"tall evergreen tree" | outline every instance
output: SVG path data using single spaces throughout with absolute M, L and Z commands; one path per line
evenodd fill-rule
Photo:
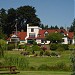
M 72 25 L 70 27 L 69 31 L 74 32 L 75 32 L 75 20 L 74 18 Z

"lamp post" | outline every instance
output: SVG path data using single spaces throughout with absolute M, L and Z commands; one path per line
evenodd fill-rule
M 18 19 L 14 20 L 16 21 L 15 28 L 16 26 L 16 37 L 17 35 L 17 23 Z
M 17 41 L 18 43 L 17 36 L 17 23 L 18 19 L 15 19 L 16 23 L 15 25 L 16 31 L 16 35 L 15 39 L 16 37 L 15 45 L 15 49 L 17 49 Z

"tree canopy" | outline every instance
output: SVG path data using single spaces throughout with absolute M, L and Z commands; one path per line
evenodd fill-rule
M 46 36 L 46 39 L 50 41 L 50 43 L 60 43 L 62 40 L 63 35 L 57 32 L 58 33 L 51 33 Z
M 74 19 L 72 24 L 69 29 L 69 31 L 74 32 L 75 32 L 75 19 Z
M 6 10 L 2 8 L 0 11 L 0 27 L 2 27 L 2 31 L 3 30 L 5 34 L 9 35 L 9 34 L 13 32 L 11 31 L 15 31 L 15 27 L 16 21 L 17 23 L 18 31 L 24 30 L 25 32 L 26 30 L 26 26 L 28 22 L 30 25 L 36 25 L 40 26 L 40 22 L 41 22 L 37 15 L 36 14 L 36 9 L 34 7 L 30 6 L 22 6 L 18 8 L 17 9 L 11 8 L 6 11 Z M 16 20 L 17 18 L 17 21 Z

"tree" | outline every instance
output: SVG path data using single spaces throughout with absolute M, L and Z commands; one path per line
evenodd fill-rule
M 56 24 L 55 29 L 59 29 L 57 25 Z
M 40 23 L 40 20 L 35 13 L 36 13 L 36 9 L 34 7 L 30 6 L 22 6 L 18 8 L 17 9 L 17 18 L 19 22 L 18 21 L 18 26 L 19 30 L 22 29 L 26 31 L 26 24 L 30 23 L 28 24 L 32 25 L 38 25 L 39 27 Z
M 75 32 L 75 20 L 74 18 L 72 25 L 70 27 L 69 31 L 74 32 Z
M 63 35 L 59 33 L 51 33 L 47 35 L 46 38 L 46 39 L 50 41 L 50 43 L 60 43 L 62 41 Z
M 24 30 L 25 32 L 27 28 L 27 26 L 26 28 L 27 24 L 33 25 L 36 26 L 34 25 L 40 26 L 40 22 L 41 22 L 39 18 L 37 17 L 36 13 L 36 9 L 34 7 L 30 6 L 22 6 L 16 9 L 12 8 L 11 8 L 6 11 L 6 10 L 2 8 L 0 11 L 0 27 L 2 27 L 3 32 L 8 35 L 12 33 L 13 30 L 14 32 L 16 28 L 15 27 L 16 21 L 15 21 L 17 18 L 17 25 L 18 31 Z

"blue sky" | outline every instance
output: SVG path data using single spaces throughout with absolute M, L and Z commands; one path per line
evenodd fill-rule
M 41 20 L 41 24 L 42 23 L 45 25 L 50 25 L 48 26 L 54 25 L 52 26 L 58 25 L 59 27 L 62 26 L 66 27 L 71 25 L 73 21 L 74 17 L 74 11 L 75 13 L 74 7 L 75 5 L 74 4 L 75 0 L 0 0 L 0 9 L 3 8 L 7 9 L 12 8 L 16 8 L 21 6 L 28 5 L 35 7 L 35 8 L 37 12 L 36 13 Z

